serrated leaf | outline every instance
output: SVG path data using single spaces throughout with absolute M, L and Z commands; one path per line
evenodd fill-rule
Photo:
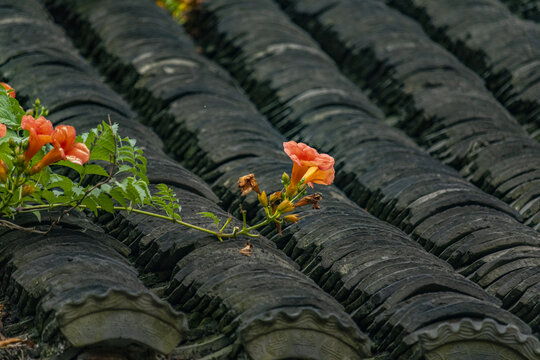
M 75 198 L 79 198 L 83 196 L 86 190 L 82 187 L 74 183 L 71 189 L 72 194 Z
M 105 184 L 101 185 L 101 187 L 102 191 L 108 194 L 109 194 L 112 189 L 112 186 L 108 184 Z
M 84 168 L 82 165 L 76 164 L 66 160 L 63 160 L 56 163 L 54 164 L 57 165 L 58 165 L 70 168 L 74 170 L 78 173 L 79 176 L 81 176 L 84 170 Z
M 130 165 L 123 164 L 118 166 L 118 170 L 117 173 L 127 172 L 131 172 L 132 170 L 132 166 Z
M 108 178 L 109 174 L 102 166 L 95 164 L 88 164 L 84 166 L 84 173 L 87 175 L 98 175 L 103 176 Z
M 125 193 L 125 191 L 119 187 L 113 187 L 109 192 L 110 196 L 116 201 L 120 204 L 120 206 L 126 207 L 127 205 Z
M 205 217 L 212 218 L 216 226 L 218 226 L 220 221 L 215 214 L 214 214 L 210 212 L 201 212 L 197 214 L 204 216 Z
M 0 93 L 0 122 L 10 127 L 19 128 L 20 124 L 19 120 L 24 113 L 19 104 L 17 100 L 8 96 L 6 91 L 2 87 L 2 91 Z
M 156 185 L 156 187 L 160 192 L 167 191 L 169 189 L 167 185 L 162 183 L 160 183 Z
M 46 200 L 47 203 L 54 203 L 56 197 L 54 193 L 51 191 L 45 189 L 41 191 L 41 197 Z
M 106 193 L 102 192 L 98 196 L 97 200 L 103 209 L 104 210 L 110 213 L 114 213 L 114 204 L 110 197 Z
M 97 212 L 98 204 L 94 198 L 90 196 L 87 197 L 82 200 L 82 205 L 85 205 L 89 209 L 96 215 L 97 215 Z

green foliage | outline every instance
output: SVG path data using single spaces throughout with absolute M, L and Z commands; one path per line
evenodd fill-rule
M 43 203 L 52 204 L 65 203 L 71 205 L 81 204 L 95 213 L 99 210 L 114 212 L 116 205 L 134 207 L 140 205 L 151 205 L 153 198 L 150 193 L 146 173 L 146 160 L 142 154 L 142 149 L 135 147 L 135 141 L 128 138 L 120 138 L 117 132 L 118 126 L 104 122 L 79 138 L 90 150 L 90 163 L 83 165 L 74 164 L 68 161 L 62 161 L 55 164 L 75 170 L 79 177 L 78 183 L 67 177 L 49 172 L 45 174 L 36 175 L 36 182 L 40 183 L 42 190 L 42 199 L 38 200 Z M 104 180 L 94 185 L 81 186 L 88 175 L 96 175 Z
M 0 86 L 0 122 L 7 126 L 14 127 L 19 127 L 24 111 L 20 106 L 18 102 L 15 98 L 10 97 L 7 92 L 4 88 Z
M 142 150 L 136 146 L 135 140 L 119 137 L 118 132 L 118 125 L 104 122 L 87 133 L 77 137 L 77 141 L 85 144 L 90 151 L 90 161 L 82 166 L 66 160 L 55 163 L 56 168 L 65 167 L 73 170 L 72 174 L 76 174 L 76 181 L 72 178 L 55 172 L 50 167 L 46 167 L 36 174 L 31 176 L 26 172 L 17 173 L 16 158 L 13 142 L 22 146 L 28 139 L 21 136 L 20 122 L 24 113 L 16 100 L 8 96 L 6 91 L 0 88 L 0 122 L 8 126 L 8 131 L 5 137 L 0 138 L 0 157 L 11 171 L 8 182 L 0 182 L 0 211 L 4 216 L 13 217 L 20 210 L 36 208 L 36 203 L 50 207 L 61 206 L 86 208 L 96 213 L 100 210 L 111 212 L 120 207 L 133 209 L 145 205 L 161 209 L 171 218 L 181 220 L 179 213 L 181 208 L 172 190 L 163 184 L 157 185 L 158 191 L 153 197 L 150 193 L 146 170 L 147 162 Z M 37 99 L 34 105 L 34 114 L 46 115 L 47 111 Z M 23 194 L 24 185 L 31 185 L 35 192 L 28 194 Z M 34 164 L 44 155 L 45 151 L 41 150 L 33 161 Z M 34 211 L 38 219 L 40 218 L 39 211 Z M 10 147 L 10 138 L 14 139 Z
M 207 217 L 213 219 L 215 225 L 219 230 L 219 224 L 220 220 L 219 219 L 216 215 L 211 212 L 201 212 L 197 214 L 204 216 L 202 217 Z
M 156 187 L 158 191 L 151 199 L 152 204 L 156 207 L 162 210 L 170 217 L 174 219 L 181 220 L 179 213 L 181 211 L 181 207 L 178 199 L 172 190 L 167 185 L 163 184 L 158 184 Z

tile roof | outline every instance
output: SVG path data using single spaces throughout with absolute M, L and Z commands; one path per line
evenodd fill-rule
M 252 222 L 263 217 L 254 196 L 240 198 L 234 179 L 253 171 L 264 188 L 279 188 L 278 178 L 291 167 L 281 145 L 289 139 L 302 140 L 336 157 L 336 185 L 321 188 L 323 210 L 303 210 L 304 219 L 278 233 L 272 226 L 262 229 L 251 258 L 237 254 L 245 238 L 219 243 L 209 236 L 135 214 L 68 217 L 46 237 L 5 230 L 0 233 L 2 291 L 11 309 L 33 322 L 30 330 L 42 348 L 71 359 L 107 354 L 119 358 L 155 358 L 154 351 L 169 353 L 176 359 L 417 359 L 540 358 L 539 328 L 540 324 L 539 164 L 537 135 L 539 87 L 537 38 L 538 24 L 521 20 L 493 0 L 445 6 L 445 1 L 385 1 L 409 15 L 410 19 L 381 1 L 294 0 L 280 5 L 270 0 L 206 0 L 186 26 L 192 36 L 150 0 L 44 0 L 0 1 L 0 79 L 8 81 L 27 104 L 37 96 L 51 109 L 51 121 L 89 129 L 108 115 L 120 125 L 122 135 L 136 138 L 149 159 L 148 173 L 151 184 L 166 182 L 180 196 L 184 218 L 203 226 L 213 222 L 197 213 L 210 210 L 224 218 L 229 212 L 238 217 L 241 204 Z M 481 36 L 486 28 L 501 33 L 488 41 Z M 21 224 L 35 224 L 35 218 L 20 217 Z

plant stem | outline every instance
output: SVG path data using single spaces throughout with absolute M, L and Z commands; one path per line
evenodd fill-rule
M 112 208 L 117 211 L 125 211 L 140 214 L 174 222 L 183 226 L 210 234 L 220 238 L 232 238 L 241 235 L 245 235 L 251 237 L 257 237 L 260 235 L 250 233 L 251 231 L 268 224 L 279 217 L 280 213 L 276 212 L 273 216 L 269 217 L 260 223 L 250 227 L 245 226 L 241 229 L 235 227 L 232 233 L 224 233 L 222 232 L 225 228 L 232 220 L 231 218 L 227 219 L 226 223 L 218 232 L 185 222 L 174 218 L 131 207 L 115 206 Z M 57 207 L 64 207 L 69 206 L 73 208 L 73 204 L 52 204 L 48 205 L 38 205 L 19 208 L 16 212 L 23 213 L 21 212 L 42 211 Z M 87 209 L 88 207 L 82 204 L 79 204 L 75 206 L 80 209 Z M 98 205 L 96 208 L 103 211 L 103 207 Z

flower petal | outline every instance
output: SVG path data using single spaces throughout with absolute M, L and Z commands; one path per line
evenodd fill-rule
M 306 183 L 312 187 L 314 183 L 328 185 L 333 182 L 335 172 L 333 167 L 335 163 L 334 158 L 327 154 L 320 154 L 314 149 L 303 143 L 297 143 L 293 141 L 283 142 L 284 150 L 293 162 L 293 168 L 291 176 L 291 181 L 287 189 L 287 196 L 292 196 L 296 191 L 297 185 L 303 177 Z
M 83 143 L 75 143 L 71 148 L 66 154 L 66 159 L 73 163 L 77 164 L 82 165 L 88 161 L 90 157 L 90 152 L 86 145 Z
M 53 126 L 51 122 L 42 116 L 35 120 L 34 117 L 29 115 L 24 115 L 21 122 L 21 127 L 26 130 L 34 129 L 37 135 L 52 135 L 53 131 Z
M 9 96 L 12 96 L 10 97 L 15 98 L 16 95 L 14 89 L 9 85 L 3 82 L 0 82 L 0 86 L 1 86 L 7 91 L 8 91 Z

